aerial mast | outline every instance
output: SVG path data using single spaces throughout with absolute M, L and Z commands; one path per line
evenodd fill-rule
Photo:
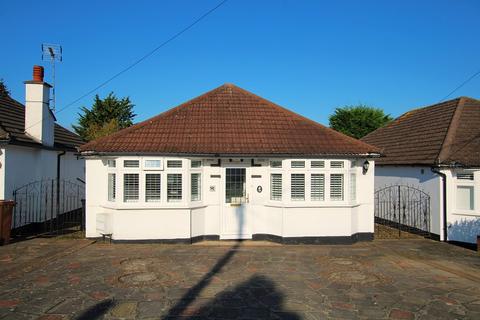
M 42 44 L 42 61 L 51 61 L 52 71 L 52 89 L 51 108 L 53 112 L 55 112 L 56 102 L 56 96 L 55 92 L 56 88 L 55 79 L 55 62 L 57 61 L 62 62 L 62 46 L 57 44 Z

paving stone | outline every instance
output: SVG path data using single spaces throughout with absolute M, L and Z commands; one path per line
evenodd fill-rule
M 113 309 L 111 310 L 110 315 L 115 318 L 130 319 L 134 319 L 136 315 L 137 302 L 117 302 L 117 303 Z
M 233 250 L 229 249 L 236 244 L 199 246 L 181 245 L 95 244 L 83 247 L 73 240 L 59 243 L 47 239 L 40 241 L 24 242 L 0 247 L 0 257 L 7 257 L 0 263 L 0 319 L 34 319 L 38 317 L 76 319 L 159 319 L 318 319 L 341 318 L 381 319 L 390 317 L 396 319 L 476 319 L 480 313 L 480 277 L 472 270 L 480 264 L 480 255 L 439 242 L 424 240 L 377 241 L 349 246 L 265 246 L 243 245 Z M 37 260 L 50 254 L 58 258 L 47 261 L 39 269 Z M 60 255 L 62 250 L 70 251 L 69 255 Z

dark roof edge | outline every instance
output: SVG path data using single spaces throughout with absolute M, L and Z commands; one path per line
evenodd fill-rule
M 78 152 L 78 149 L 73 147 L 63 147 L 55 146 L 51 147 L 47 146 L 37 143 L 20 141 L 14 139 L 10 139 L 8 140 L 1 140 L 0 142 L 2 142 L 8 145 L 12 145 L 19 146 L 28 147 L 47 150 L 54 151 L 63 151 Z
M 378 153 L 373 153 L 357 154 L 353 153 L 347 154 L 273 154 L 269 153 L 263 154 L 231 154 L 195 153 L 172 153 L 150 152 L 105 152 L 87 151 L 83 151 L 79 153 L 84 157 L 95 156 L 171 156 L 194 157 L 212 157 L 216 158 L 223 157 L 254 157 L 258 158 L 265 157 L 295 157 L 311 158 L 320 157 L 353 158 L 379 158 L 381 155 Z

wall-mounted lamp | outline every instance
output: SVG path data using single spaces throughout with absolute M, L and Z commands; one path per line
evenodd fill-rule
M 365 160 L 365 161 L 362 166 L 362 170 L 364 175 L 368 172 L 369 166 L 370 164 L 368 160 Z

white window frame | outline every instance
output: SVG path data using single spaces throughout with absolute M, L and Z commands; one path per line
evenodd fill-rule
M 197 202 L 202 200 L 202 176 L 201 172 L 190 171 L 190 197 L 191 201 L 193 201 Z M 193 191 L 193 175 L 198 175 L 198 179 L 197 194 L 197 198 L 194 198 Z
M 144 174 L 144 182 L 145 186 L 144 199 L 146 203 L 154 202 L 158 202 L 157 203 L 162 201 L 162 189 L 163 178 L 161 173 L 159 172 L 148 172 Z M 158 198 L 154 198 L 152 194 L 148 194 L 149 189 L 147 186 L 148 180 L 148 176 L 153 176 L 156 175 L 159 177 L 159 183 L 160 181 L 159 187 L 159 191 Z M 149 198 L 150 195 L 150 200 Z
M 472 171 L 463 170 L 461 171 L 456 171 L 454 174 L 454 201 L 455 205 L 454 208 L 454 212 L 461 214 L 476 215 L 480 215 L 477 211 L 478 205 L 478 199 L 477 195 L 479 186 L 476 180 L 476 174 Z M 458 201 L 458 192 L 459 188 L 467 188 L 471 189 L 471 195 L 473 203 L 473 208 L 469 209 L 465 208 L 460 208 Z M 472 180 L 466 179 L 462 179 L 459 177 L 465 175 L 470 175 L 474 176 Z
M 124 203 L 139 202 L 141 198 L 140 191 L 141 182 L 140 175 L 141 177 L 140 172 L 124 172 L 122 173 L 123 191 L 123 195 L 122 193 Z M 126 175 L 136 175 L 137 177 L 137 194 L 136 198 L 127 199 L 126 191 L 125 180 Z
M 270 200 L 278 202 L 278 201 L 282 201 L 283 195 L 283 174 L 280 172 L 271 172 L 270 175 Z M 274 194 L 275 190 L 274 181 L 278 182 L 278 180 L 274 180 L 274 176 L 280 177 L 280 185 L 279 194 Z M 278 192 L 278 184 L 276 188 Z

